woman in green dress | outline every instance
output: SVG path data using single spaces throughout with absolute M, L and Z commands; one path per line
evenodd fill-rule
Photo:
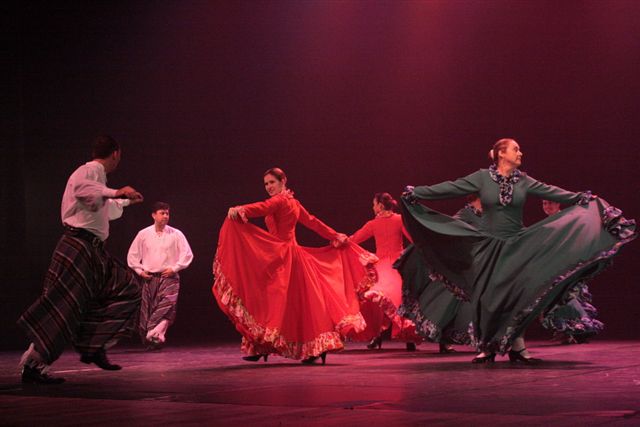
M 474 363 L 493 362 L 497 353 L 504 354 L 508 351 L 511 362 L 535 363 L 525 348 L 523 334 L 528 325 L 546 309 L 554 305 L 577 282 L 593 276 L 603 269 L 622 246 L 636 237 L 635 222 L 622 217 L 622 212 L 589 192 L 575 193 L 538 181 L 519 170 L 523 153 L 514 139 L 500 139 L 489 152 L 494 162 L 489 169 L 481 169 L 463 178 L 430 186 L 408 187 L 403 196 L 403 213 L 405 225 L 431 274 L 443 281 L 450 291 L 471 303 L 473 311 L 471 338 L 480 352 L 474 359 Z M 417 200 L 434 200 L 464 196 L 471 193 L 478 193 L 482 202 L 483 216 L 479 228 L 420 205 Z M 523 226 L 522 213 L 527 195 L 574 205 L 529 227 Z

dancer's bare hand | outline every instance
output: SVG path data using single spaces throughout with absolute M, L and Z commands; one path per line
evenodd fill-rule
M 161 277 L 163 277 L 164 278 L 172 276 L 174 273 L 173 269 L 169 268 L 168 268 L 163 271 L 162 270 Z
M 230 219 L 235 220 L 237 220 L 239 217 L 238 208 L 236 207 L 232 207 L 230 208 L 229 208 L 227 217 Z
M 144 198 L 141 193 L 136 190 L 132 187 L 126 186 L 117 190 L 115 198 L 124 198 L 130 200 L 130 204 L 134 204 L 142 202 Z
M 335 238 L 331 243 L 333 247 L 338 248 L 345 245 L 346 244 L 348 240 L 348 236 L 347 235 L 342 233 L 338 233 Z
M 133 193 L 131 193 L 127 195 L 127 199 L 128 198 L 130 202 L 129 204 L 132 205 L 143 202 L 145 200 L 144 199 L 141 193 L 137 192 Z
M 228 211 L 228 218 L 233 219 L 231 220 L 241 221 L 245 223 L 248 221 L 242 207 L 230 207 Z
M 402 194 L 402 198 L 408 202 L 408 203 L 413 204 L 417 203 L 417 197 L 415 196 L 414 191 L 415 187 L 410 185 L 406 185 Z

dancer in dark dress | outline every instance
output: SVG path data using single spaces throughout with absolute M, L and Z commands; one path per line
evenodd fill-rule
M 575 193 L 538 181 L 519 170 L 523 153 L 515 139 L 500 139 L 490 152 L 494 162 L 489 169 L 481 169 L 463 178 L 430 186 L 408 187 L 403 196 L 403 218 L 407 229 L 432 275 L 440 278 L 450 290 L 472 304 L 473 314 L 471 339 L 481 352 L 474 359 L 475 363 L 494 361 L 496 353 L 508 353 L 511 361 L 529 363 L 534 362 L 525 348 L 523 334 L 529 324 L 548 308 L 556 304 L 575 284 L 600 272 L 624 244 L 637 237 L 634 221 L 625 219 L 620 211 L 602 199 L 594 197 L 589 192 Z M 482 202 L 483 218 L 479 229 L 417 203 L 419 199 L 432 200 L 464 196 L 471 193 L 478 193 Z M 574 205 L 527 228 L 522 224 L 522 210 L 528 195 Z

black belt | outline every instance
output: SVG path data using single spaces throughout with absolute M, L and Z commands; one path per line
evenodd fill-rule
M 91 244 L 95 247 L 101 246 L 104 242 L 98 237 L 85 229 L 73 227 L 65 224 L 64 226 L 65 230 L 65 234 L 81 239 Z

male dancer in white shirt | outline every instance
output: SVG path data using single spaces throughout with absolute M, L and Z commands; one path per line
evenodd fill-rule
M 119 370 L 120 366 L 109 362 L 106 356 L 106 350 L 115 344 L 120 338 L 129 334 L 133 328 L 140 302 L 140 285 L 133 272 L 106 251 L 104 244 L 109 234 L 109 221 L 119 218 L 123 212 L 123 207 L 141 202 L 143 196 L 131 187 L 127 186 L 117 189 L 108 188 L 106 175 L 115 170 L 120 162 L 121 152 L 119 145 L 113 138 L 105 135 L 96 138 L 93 145 L 92 160 L 76 169 L 68 180 L 62 200 L 61 217 L 65 230 L 54 251 L 49 268 L 45 277 L 43 293 L 21 316 L 17 323 L 33 341 L 21 359 L 22 383 L 55 384 L 63 382 L 63 378 L 50 377 L 47 373 L 49 367 L 62 353 L 66 344 L 70 342 L 81 355 L 81 361 L 88 364 L 93 363 L 105 370 Z
M 176 314 L 176 307 L 180 285 L 180 280 L 178 272 L 189 266 L 193 259 L 193 255 L 189 245 L 183 233 L 179 230 L 168 225 L 170 214 L 170 205 L 163 202 L 156 202 L 152 207 L 152 216 L 154 224 L 141 230 L 137 235 L 131 245 L 127 257 L 128 265 L 144 279 L 139 327 L 141 336 L 144 342 L 148 344 L 148 349 L 158 349 L 166 340 L 165 336 L 168 328 L 174 322 Z

